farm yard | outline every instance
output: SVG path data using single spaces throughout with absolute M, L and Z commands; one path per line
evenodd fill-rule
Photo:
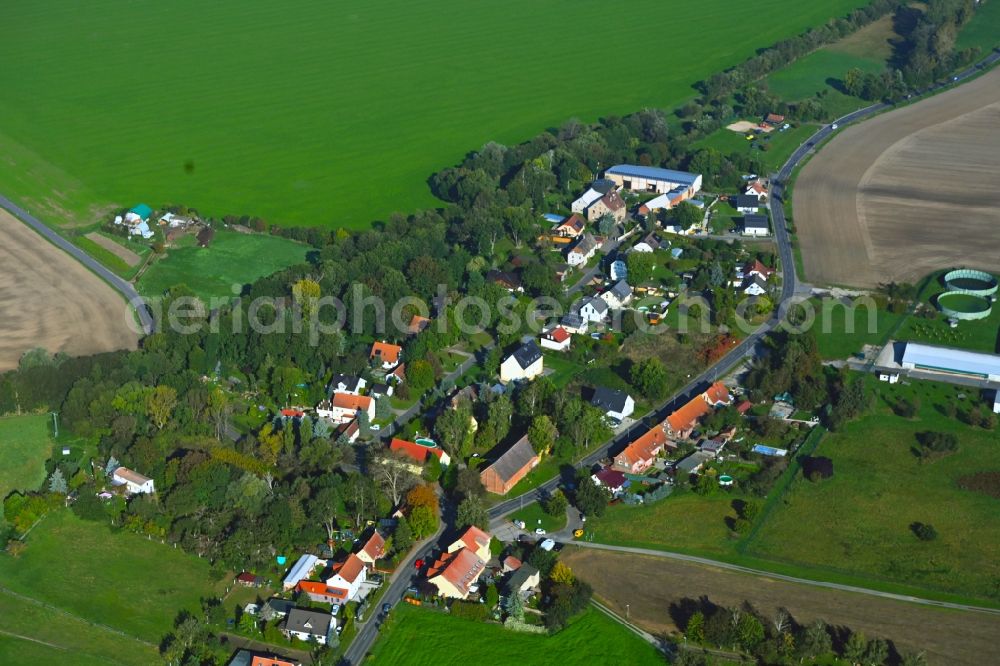
M 81 355 L 135 347 L 137 337 L 128 324 L 132 315 L 124 300 L 116 292 L 74 259 L 4 211 L 0 210 L 0 231 L 5 241 L 0 247 L 0 263 L 3 279 L 0 289 L 0 309 L 4 314 L 3 335 L 0 339 L 0 371 L 16 367 L 21 356 L 33 348 L 43 347 L 50 352 L 64 352 L 71 355 Z
M 904 651 L 926 651 L 931 666 L 980 666 L 983 655 L 994 650 L 992 638 L 1000 629 L 1000 620 L 995 616 L 973 613 L 958 613 L 844 592 L 811 587 L 688 563 L 635 554 L 568 547 L 560 558 L 581 578 L 594 586 L 595 596 L 617 613 L 625 616 L 627 604 L 630 619 L 644 629 L 657 634 L 678 631 L 672 618 L 681 602 L 706 597 L 711 603 L 737 607 L 747 600 L 767 616 L 784 607 L 798 622 L 805 623 L 817 619 L 863 631 L 869 636 L 883 636 Z
M 401 604 L 394 611 L 371 656 L 372 663 L 414 666 L 461 666 L 467 663 L 471 655 L 476 655 L 476 663 L 482 666 L 499 666 L 510 663 L 511 655 L 544 655 L 544 663 L 558 663 L 567 666 L 598 663 L 627 663 L 639 666 L 661 664 L 665 659 L 654 648 L 607 616 L 595 609 L 590 609 L 564 629 L 552 636 L 511 632 L 498 625 L 490 625 Z M 461 646 L 461 649 L 441 649 L 443 646 Z
M 205 216 L 254 214 L 281 225 L 362 227 L 395 211 L 436 204 L 425 183 L 429 176 L 487 141 L 518 142 L 574 117 L 589 120 L 651 106 L 671 107 L 695 95 L 690 85 L 753 54 L 757 50 L 864 4 L 863 0 L 834 0 L 823 4 L 770 0 L 742 6 L 727 0 L 707 0 L 693 13 L 676 13 L 651 0 L 643 0 L 612 16 L 601 3 L 459 3 L 454 0 L 433 5 L 386 0 L 350 5 L 309 0 L 284 3 L 183 0 L 165 5 L 108 0 L 91 4 L 83 15 L 70 0 L 57 0 L 42 7 L 26 2 L 6 3 L 1 16 L 10 33 L 0 46 L 0 61 L 20 63 L 0 73 L 4 94 L 0 104 L 0 152 L 5 160 L 0 189 L 48 222 L 63 225 L 89 224 L 110 207 L 146 200 L 197 207 Z M 637 34 L 671 34 L 664 47 L 644 53 L 642 67 L 623 67 L 619 57 L 596 57 L 580 68 L 579 53 L 592 51 L 597 25 L 603 44 L 629 42 Z M 612 90 L 595 95 L 595 85 L 613 80 Z M 489 26 L 490 40 L 479 39 L 483 26 Z M 548 48 L 557 34 L 561 48 Z
M 889 281 L 914 282 L 932 271 L 956 265 L 967 265 L 994 271 L 1000 269 L 1000 236 L 993 232 L 1000 219 L 1000 196 L 993 186 L 992 169 L 1000 142 L 994 121 L 1000 101 L 1000 70 L 994 70 L 958 88 L 846 129 L 809 161 L 798 177 L 794 192 L 794 215 L 805 268 L 805 280 L 870 288 Z

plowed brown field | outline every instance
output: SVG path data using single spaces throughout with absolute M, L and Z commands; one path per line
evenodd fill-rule
M 915 282 L 933 270 L 961 266 L 1000 271 L 1000 127 L 1000 68 L 975 80 L 905 108 L 885 114 L 846 129 L 816 154 L 801 171 L 794 189 L 793 210 L 805 268 L 805 279 L 813 283 L 872 287 L 888 281 Z
M 110 287 L 72 258 L 4 211 L 0 210 L 0 306 L 0 371 L 16 367 L 21 354 L 33 348 L 42 347 L 51 352 L 64 352 L 72 356 L 136 347 L 137 336 L 127 324 L 132 315 L 125 301 Z

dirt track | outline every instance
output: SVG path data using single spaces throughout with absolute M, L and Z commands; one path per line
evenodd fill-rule
M 133 251 L 110 239 L 96 232 L 87 233 L 85 237 L 117 256 L 125 262 L 130 267 L 135 266 L 141 261 L 141 257 Z
M 125 322 L 133 317 L 125 302 L 107 285 L 80 264 L 4 211 L 0 209 L 0 233 L 4 241 L 0 244 L 0 371 L 16 367 L 20 356 L 29 349 L 43 347 L 51 352 L 62 351 L 72 356 L 135 347 L 137 338 Z
M 737 606 L 747 600 L 768 617 L 780 608 L 786 608 L 798 622 L 805 623 L 820 618 L 830 624 L 863 631 L 869 636 L 880 636 L 893 641 L 902 652 L 925 651 L 929 664 L 981 666 L 984 656 L 995 652 L 995 639 L 1000 633 L 1000 619 L 989 615 L 937 609 L 845 592 L 815 588 L 704 566 L 640 555 L 569 547 L 561 557 L 578 576 L 592 585 L 596 594 L 612 609 L 624 616 L 627 602 L 630 619 L 649 632 L 660 634 L 677 630 L 670 613 L 671 605 L 685 599 L 697 600 L 703 597 L 718 605 Z
M 975 80 L 921 102 L 848 128 L 816 154 L 800 173 L 794 191 L 794 222 L 801 246 L 807 282 L 869 287 L 892 280 L 914 282 L 933 270 L 955 266 L 965 266 L 1000 271 L 1000 190 L 997 186 L 997 174 L 1000 169 L 1000 68 Z

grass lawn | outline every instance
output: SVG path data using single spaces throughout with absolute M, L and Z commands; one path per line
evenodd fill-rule
M 45 479 L 45 462 L 52 454 L 53 443 L 48 428 L 53 418 L 48 414 L 36 415 L 14 416 L 0 418 L 0 500 L 14 490 L 36 490 Z M 2 508 L 0 508 L 0 519 L 2 519 Z
M 677 551 L 694 551 L 708 555 L 732 553 L 735 542 L 730 538 L 726 518 L 736 516 L 731 501 L 744 496 L 738 493 L 729 493 L 721 489 L 715 495 L 703 496 L 687 491 L 678 491 L 671 496 L 647 506 L 629 506 L 623 503 L 610 506 L 605 515 L 599 518 L 588 516 L 585 538 L 596 542 L 624 546 Z
M 744 134 L 721 128 L 694 143 L 694 148 L 712 148 L 726 155 L 734 153 L 760 156 L 768 170 L 777 171 L 784 163 L 795 149 L 804 142 L 817 130 L 817 126 L 812 124 L 803 124 L 785 131 L 773 131 L 767 134 L 763 134 L 753 141 L 746 140 Z M 742 218 L 742 214 L 738 214 L 733 208 L 734 216 Z
M 550 533 L 563 529 L 566 525 L 566 518 L 565 514 L 558 517 L 554 517 L 544 512 L 539 503 L 535 502 L 522 509 L 515 512 L 508 517 L 510 521 L 519 520 L 524 521 L 526 531 L 533 532 L 538 526 Z
M 546 371 L 550 373 L 546 375 L 553 383 L 558 388 L 564 388 L 575 377 L 585 370 L 585 366 L 576 363 L 568 358 L 564 354 L 557 352 L 544 352 L 544 364 Z
M 210 579 L 208 561 L 132 533 L 110 531 L 105 525 L 80 520 L 69 511 L 56 511 L 45 518 L 28 534 L 26 550 L 18 559 L 0 555 L 0 578 L 4 586 L 16 592 L 55 606 L 79 618 L 108 625 L 140 639 L 156 643 L 171 630 L 176 614 L 183 609 L 198 610 L 200 598 L 215 594 L 220 584 Z
M 124 664 L 130 666 L 145 666 L 159 661 L 159 655 L 155 645 L 124 636 L 110 630 L 14 596 L 0 591 L 0 655 L 0 664 L 45 664 L 68 663 L 83 666 L 100 666 L 110 664 Z
M 824 438 L 815 453 L 833 459 L 834 477 L 816 484 L 797 477 L 779 505 L 772 511 L 748 548 L 748 554 L 777 561 L 815 566 L 881 581 L 889 581 L 1000 601 L 1000 561 L 994 556 L 1000 547 L 1000 499 L 962 489 L 957 484 L 964 475 L 984 471 L 1000 471 L 1000 451 L 995 433 L 969 427 L 939 411 L 947 403 L 968 407 L 981 398 L 967 388 L 964 402 L 958 398 L 961 388 L 927 381 L 889 387 L 872 382 L 881 393 L 875 412 Z M 960 443 L 956 453 L 922 463 L 910 452 L 918 433 L 928 431 L 955 433 Z M 902 396 L 921 401 L 917 418 L 910 420 L 893 415 L 885 399 L 896 400 Z M 932 524 L 940 535 L 935 541 L 919 541 L 909 527 L 915 522 Z
M 107 0 L 92 5 L 83 17 L 72 0 L 52 0 L 42 16 L 36 4 L 23 2 L 5 7 L 3 18 L 9 34 L 0 45 L 0 61 L 20 64 L 0 71 L 0 120 L 1 190 L 50 223 L 87 224 L 101 206 L 183 203 L 211 216 L 250 214 L 281 224 L 363 227 L 393 211 L 435 205 L 425 183 L 429 175 L 492 139 L 513 144 L 574 117 L 588 120 L 652 106 L 672 107 L 693 96 L 692 84 L 753 55 L 756 50 L 866 4 L 861 0 L 833 0 L 821 4 L 771 0 L 736 7 L 730 0 L 706 0 L 696 12 L 676 13 L 655 0 L 642 0 L 608 21 L 606 4 L 514 1 L 470 5 L 456 0 L 433 4 L 381 0 L 349 6 L 317 0 L 297 0 L 279 5 L 261 0 L 179 1 L 167 4 Z M 664 48 L 649 49 L 642 67 L 623 68 L 615 58 L 597 58 L 581 69 L 579 55 L 593 50 L 592 26 L 601 24 L 605 43 L 626 43 L 638 34 L 672 34 Z M 615 80 L 614 95 L 593 94 L 593 81 Z M 562 48 L 551 49 L 556 34 Z
M 817 317 L 816 322 L 812 329 L 815 333 L 820 357 L 825 360 L 843 360 L 860 351 L 865 344 L 880 344 L 886 341 L 886 336 L 904 315 L 892 313 L 883 309 L 871 309 L 860 305 L 856 308 L 850 311 L 836 303 L 825 315 L 821 301 L 812 300 Z M 852 331 L 848 330 L 848 324 L 853 326 Z
M 992 313 L 985 319 L 973 321 L 961 321 L 957 328 L 953 329 L 949 326 L 947 318 L 938 310 L 936 296 L 944 291 L 939 273 L 928 278 L 919 295 L 922 307 L 933 309 L 938 315 L 933 319 L 917 316 L 911 316 L 900 329 L 895 337 L 901 340 L 911 340 L 952 347 L 994 353 L 1000 352 L 1000 307 L 994 306 Z M 952 307 L 960 303 L 956 300 L 945 301 Z
M 116 255 L 98 244 L 89 238 L 83 236 L 79 236 L 73 239 L 73 243 L 114 273 L 126 279 L 132 278 L 140 266 L 129 266 L 126 262 Z
M 1000 45 L 1000 32 L 998 28 L 1000 24 L 1000 3 L 991 0 L 981 4 L 969 22 L 964 26 L 959 34 L 955 45 L 956 49 L 964 49 L 979 46 L 985 53 Z
M 665 658 L 651 646 L 609 617 L 593 608 L 587 610 L 566 628 L 553 636 L 517 633 L 509 631 L 497 624 L 487 624 L 449 616 L 443 613 L 401 604 L 393 612 L 372 652 L 372 663 L 388 665 L 397 664 L 411 666 L 464 666 L 473 654 L 478 666 L 505 666 L 514 660 L 521 665 L 560 664 L 564 666 L 624 663 L 637 666 L 663 664 Z M 463 646 L 458 650 L 442 650 L 440 646 Z
M 156 260 L 140 278 L 138 288 L 141 294 L 152 297 L 159 296 L 172 287 L 185 284 L 201 298 L 228 298 L 233 296 L 233 285 L 243 285 L 287 267 L 304 261 L 309 247 L 283 238 L 266 235 L 249 235 L 220 229 L 208 248 L 197 247 L 193 237 L 185 236 L 185 245 L 167 250 L 166 256 Z

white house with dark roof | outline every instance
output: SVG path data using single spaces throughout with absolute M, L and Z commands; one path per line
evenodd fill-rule
M 284 626 L 284 632 L 287 637 L 305 641 L 312 640 L 321 645 L 325 645 L 329 638 L 330 632 L 336 628 L 335 618 L 329 613 L 297 608 L 293 608 L 287 615 Z
M 603 387 L 597 387 L 590 403 L 603 411 L 607 417 L 620 420 L 630 416 L 634 413 L 635 406 L 634 399 L 628 394 L 625 391 Z
M 760 296 L 767 293 L 767 282 L 758 275 L 754 275 L 748 279 L 743 288 L 743 294 L 750 296 Z
M 365 379 L 357 376 L 338 374 L 333 376 L 329 389 L 330 393 L 337 392 L 347 393 L 357 395 L 366 388 L 367 383 Z
M 612 310 L 621 309 L 631 301 L 633 294 L 632 288 L 625 280 L 621 280 L 599 296 Z
M 738 212 L 749 214 L 757 213 L 757 212 L 761 205 L 759 198 L 756 195 L 736 195 L 733 203 Z
M 599 246 L 593 235 L 585 232 L 578 238 L 576 242 L 568 251 L 566 256 L 567 262 L 570 266 L 578 266 L 586 264 L 595 254 Z
M 750 236 L 766 236 L 770 234 L 768 219 L 766 215 L 760 215 L 750 214 L 743 217 L 743 235 Z
M 515 381 L 530 380 L 540 375 L 544 370 L 544 363 L 541 348 L 533 341 L 528 341 L 517 349 L 500 364 L 500 382 L 505 383 Z
M 598 297 L 589 297 L 580 303 L 578 310 L 578 314 L 584 322 L 593 323 L 600 323 L 607 317 L 609 310 L 607 302 Z

